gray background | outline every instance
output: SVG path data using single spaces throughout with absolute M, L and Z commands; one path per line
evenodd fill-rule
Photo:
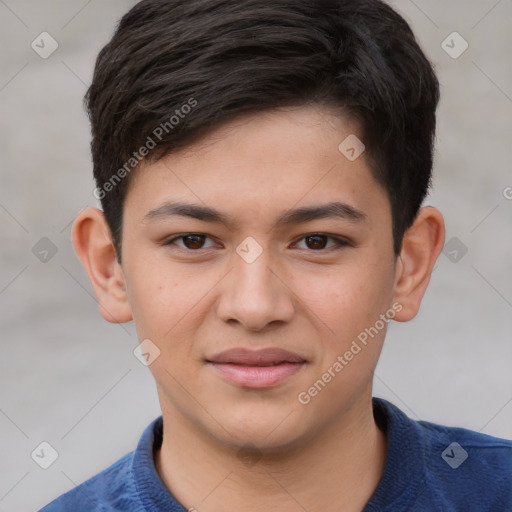
M 90 81 L 96 54 L 112 35 L 116 21 L 135 1 L 0 0 L 0 175 L 0 327 L 1 331 L 0 385 L 0 512 L 33 511 L 107 466 L 134 448 L 143 428 L 160 413 L 151 373 L 132 354 L 137 342 L 133 324 L 111 325 L 100 317 L 91 287 L 70 243 L 70 226 L 77 213 L 86 205 L 95 205 L 89 149 L 89 125 L 80 103 Z M 393 1 L 393 5 L 408 19 L 438 72 L 442 87 L 433 195 L 427 201 L 445 213 L 448 240 L 454 237 L 459 261 L 451 261 L 456 254 L 441 254 L 419 316 L 408 324 L 392 323 L 376 374 L 374 394 L 393 401 L 412 417 L 463 427 L 502 437 L 512 438 L 512 276 L 512 200 L 507 200 L 503 191 L 512 186 L 512 121 L 512 0 Z M 31 42 L 45 30 L 57 40 L 60 47 L 46 60 L 31 49 Z M 47 470 L 38 467 L 30 454 L 45 440 L 57 450 L 59 457 Z M 469 43 L 469 48 L 456 60 L 446 53 L 441 43 L 455 30 Z M 58 252 L 44 264 L 31 250 L 44 236 L 51 240 Z M 448 44 L 459 50 L 461 41 L 448 39 Z M 461 243 L 469 250 L 461 259 Z

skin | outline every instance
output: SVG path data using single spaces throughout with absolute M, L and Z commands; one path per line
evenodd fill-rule
M 134 321 L 140 340 L 150 339 L 160 350 L 160 355 L 149 367 L 156 381 L 164 422 L 163 446 L 155 455 L 156 468 L 166 486 L 186 508 L 194 507 L 201 512 L 224 510 L 227 502 L 232 510 L 261 511 L 361 511 L 379 484 L 385 464 L 387 439 L 374 422 L 371 403 L 372 379 L 385 336 L 385 327 L 308 403 L 299 403 L 298 394 L 308 390 L 350 347 L 353 340 L 395 304 L 401 308 L 393 319 L 406 322 L 415 316 L 444 242 L 444 222 L 439 210 L 423 207 L 405 236 L 399 257 L 393 251 L 391 209 L 386 191 L 371 175 L 365 153 L 351 163 L 337 148 L 349 134 L 361 134 L 358 125 L 347 118 L 310 106 L 247 115 L 217 128 L 203 140 L 156 163 L 143 165 L 134 175 L 124 205 L 122 265 L 117 262 L 108 228 L 101 211 L 92 207 L 80 213 L 73 227 L 73 244 L 88 273 L 98 299 L 101 314 L 110 322 Z M 257 348 L 280 347 L 297 353 L 308 361 L 299 372 L 273 388 L 247 389 L 225 381 L 205 360 L 218 352 L 235 347 Z M 332 217 L 274 227 L 277 217 L 293 209 L 329 203 L 338 200 L 365 214 L 362 220 Z M 232 217 L 233 223 L 210 222 L 183 216 L 144 216 L 168 201 L 179 201 L 212 208 Z M 246 237 L 253 237 L 264 252 L 250 264 L 235 251 Z M 248 465 L 236 455 L 249 442 L 257 456 Z M 163 243 L 186 233 L 206 234 L 207 238 L 179 239 L 168 245 Z M 331 237 L 339 237 L 348 243 L 338 246 Z M 307 238 L 317 232 L 330 237 Z

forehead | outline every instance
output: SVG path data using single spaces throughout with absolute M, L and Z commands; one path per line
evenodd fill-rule
M 229 210 L 234 218 L 246 216 L 261 219 L 276 215 L 284 209 L 322 203 L 341 202 L 362 213 L 373 207 L 387 208 L 387 195 L 370 171 L 357 123 L 345 117 L 315 107 L 296 107 L 252 114 L 234 120 L 214 130 L 200 141 L 182 150 L 170 154 L 158 162 L 141 166 L 133 177 L 125 203 L 126 213 L 134 209 L 143 217 L 166 202 L 190 202 L 218 210 Z

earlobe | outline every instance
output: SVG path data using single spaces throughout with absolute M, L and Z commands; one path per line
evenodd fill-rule
M 445 229 L 443 216 L 438 210 L 432 207 L 423 207 L 419 212 L 413 224 L 404 235 L 401 251 L 396 264 L 395 294 L 394 300 L 402 305 L 402 309 L 394 318 L 399 321 L 408 321 L 415 317 L 418 312 L 421 302 L 429 282 L 436 261 L 444 245 Z
M 86 270 L 98 300 L 100 313 L 108 321 L 114 323 L 123 323 L 132 320 L 132 313 L 127 298 L 124 275 L 121 267 L 117 261 L 108 226 L 103 213 L 99 209 L 90 207 L 82 211 L 75 220 L 72 231 L 72 241 L 76 252 Z

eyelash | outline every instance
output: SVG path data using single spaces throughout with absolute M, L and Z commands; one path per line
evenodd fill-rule
M 344 238 L 324 233 L 309 233 L 296 240 L 295 244 L 304 239 L 317 236 L 333 240 L 335 244 L 334 246 L 320 249 L 305 249 L 309 251 L 307 252 L 322 253 L 330 252 L 332 250 L 338 250 L 345 247 L 354 245 L 351 242 Z M 198 236 L 212 239 L 210 236 L 202 233 L 184 233 L 176 236 L 163 242 L 163 245 L 168 246 L 176 245 L 175 242 L 188 236 Z M 177 246 L 179 250 L 192 253 L 195 252 L 199 252 L 206 249 L 202 247 L 198 249 L 192 249 Z

